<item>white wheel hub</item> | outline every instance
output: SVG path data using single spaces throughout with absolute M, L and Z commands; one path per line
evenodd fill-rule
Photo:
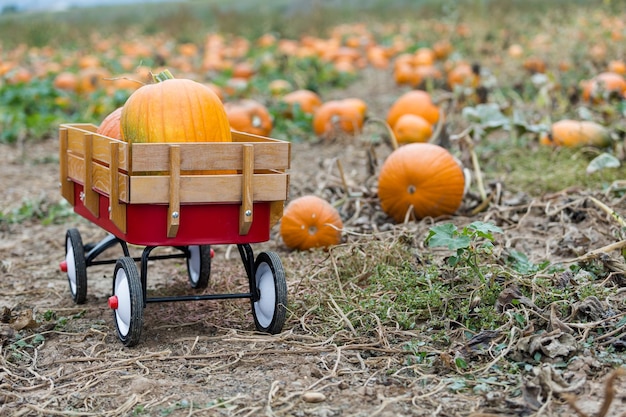
M 76 286 L 76 271 L 75 256 L 71 240 L 69 238 L 66 243 L 67 247 L 66 260 L 68 278 L 71 289 L 72 294 L 76 294 L 77 289 Z
M 263 263 L 258 266 L 255 276 L 257 288 L 259 292 L 259 300 L 254 303 L 254 307 L 257 319 L 260 325 L 264 327 L 269 327 L 273 319 L 276 306 L 276 297 L 274 279 L 272 271 L 267 263 Z
M 114 295 L 117 296 L 118 302 L 118 306 L 115 312 L 115 317 L 118 328 L 121 335 L 125 336 L 129 333 L 132 314 L 131 309 L 131 301 L 128 278 L 123 268 L 120 268 L 117 272 L 115 279 L 115 288 Z
M 200 275 L 201 262 L 200 245 L 188 246 L 189 253 L 188 266 L 189 272 L 189 276 L 191 280 L 194 284 L 198 282 Z

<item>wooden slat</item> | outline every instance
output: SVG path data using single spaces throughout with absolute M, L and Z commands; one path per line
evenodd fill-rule
M 180 146 L 176 145 L 169 145 L 170 160 L 169 169 L 170 174 L 169 179 L 169 202 L 167 226 L 167 237 L 172 238 L 176 237 L 179 228 L 180 220 L 180 165 L 181 157 Z
M 119 150 L 120 146 L 116 141 L 111 141 L 110 145 L 111 163 L 109 167 L 109 185 L 110 183 L 109 200 L 109 218 L 121 232 L 125 234 L 127 229 L 126 214 L 126 206 L 119 202 L 120 189 L 120 185 L 118 177 Z
M 261 136 L 248 133 L 239 131 L 231 130 L 231 136 L 233 142 L 282 142 L 278 140 L 271 138 Z
M 59 152 L 60 174 L 60 183 L 61 195 L 74 207 L 74 186 L 68 175 L 68 129 L 62 126 L 59 130 Z
M 241 175 L 201 175 L 187 176 L 182 175 L 180 183 L 180 200 L 181 204 L 192 203 L 205 203 L 209 202 L 224 203 L 241 202 L 242 184 Z M 131 195 L 129 203 L 134 204 L 164 204 L 168 203 L 169 176 L 129 176 Z M 253 201 L 272 201 L 287 200 L 288 174 L 282 173 L 252 175 Z
M 91 134 L 92 140 L 92 159 L 108 165 L 110 164 L 110 152 L 109 143 L 114 142 L 119 143 L 120 147 L 119 166 L 122 171 L 128 171 L 128 165 L 129 161 L 128 154 L 128 143 L 101 135 L 95 133 L 97 127 L 89 124 L 83 124 L 79 125 L 60 125 L 64 128 L 68 129 L 68 149 L 71 153 L 84 156 L 85 152 L 84 147 L 84 137 Z
M 92 134 L 84 134 L 84 141 L 85 159 L 84 157 L 85 175 L 83 193 L 82 197 L 84 206 L 97 218 L 99 217 L 99 197 L 97 192 L 93 188 L 93 172 L 92 149 L 93 151 L 92 142 Z
M 253 186 L 254 156 L 254 149 L 252 144 L 243 144 L 242 147 L 243 153 L 242 157 L 243 161 L 241 188 L 242 188 L 241 199 L 242 203 L 240 208 L 239 225 L 239 235 L 247 235 L 252 224 L 253 218 Z
M 270 205 L 270 215 L 269 226 L 270 228 L 277 224 L 280 219 L 282 218 L 284 209 L 284 201 L 272 201 Z
M 198 170 L 241 170 L 243 166 L 243 156 L 242 147 L 245 143 L 221 142 L 209 143 L 204 142 L 200 143 L 181 143 L 181 171 Z M 131 166 L 134 174 L 145 172 L 167 171 L 169 163 L 168 144 L 132 144 Z M 290 143 L 274 141 L 254 143 L 254 169 L 273 169 L 284 170 L 290 167 Z
M 110 194 L 111 184 L 111 175 L 109 167 L 104 166 L 95 162 L 92 166 L 92 185 L 95 190 L 107 195 Z M 84 185 L 85 181 L 85 167 L 84 158 L 77 155 L 68 154 L 67 161 L 68 173 L 68 177 L 73 181 Z M 118 196 L 121 201 L 125 203 L 129 203 L 128 193 L 129 179 L 128 175 L 119 171 L 117 176 L 119 189 Z

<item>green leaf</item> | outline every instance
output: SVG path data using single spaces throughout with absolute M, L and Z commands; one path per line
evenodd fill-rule
M 468 367 L 468 365 L 465 359 L 459 357 L 455 359 L 455 363 L 458 368 L 461 369 L 467 369 Z
M 507 261 L 511 263 L 514 270 L 522 274 L 527 274 L 531 273 L 536 272 L 539 268 L 528 259 L 527 255 L 519 251 L 515 250 L 510 250 L 508 256 Z
M 606 152 L 599 155 L 592 160 L 589 164 L 586 169 L 586 174 L 592 174 L 598 171 L 609 168 L 620 168 L 621 164 L 618 158 Z
M 485 104 L 480 104 L 474 107 L 465 107 L 462 111 L 462 115 L 466 120 L 479 125 L 485 129 L 505 128 L 509 128 L 510 124 L 510 120 L 501 112 L 499 106 L 494 103 L 489 103 Z
M 498 227 L 491 223 L 483 222 L 479 221 L 475 221 L 468 226 L 469 229 L 472 229 L 477 236 L 491 240 L 493 240 L 493 237 L 492 233 L 503 233 L 502 229 Z
M 426 243 L 431 247 L 446 247 L 451 250 L 455 250 L 468 248 L 470 244 L 470 240 L 469 236 L 459 235 L 457 228 L 455 225 L 449 223 L 445 224 L 437 225 L 431 228 L 428 236 L 426 239 Z

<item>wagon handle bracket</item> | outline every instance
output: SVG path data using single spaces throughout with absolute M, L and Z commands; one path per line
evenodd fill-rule
M 125 206 L 121 203 L 119 198 L 120 190 L 118 175 L 119 165 L 119 143 L 111 140 L 110 145 L 110 153 L 111 157 L 109 169 L 110 175 L 110 187 L 109 210 L 109 218 L 121 232 L 125 234 L 127 229 L 126 218 L 126 213 Z
M 167 224 L 167 237 L 172 238 L 176 237 L 180 222 L 180 180 L 181 154 L 179 145 L 169 145 L 169 169 L 170 173 L 169 186 L 169 204 Z
M 239 235 L 247 235 L 252 224 L 253 216 L 253 189 L 252 184 L 254 168 L 254 148 L 252 144 L 242 144 L 243 154 L 242 181 L 242 203 L 240 208 L 239 225 Z
M 99 217 L 99 197 L 97 192 L 93 188 L 93 134 L 87 132 L 84 136 L 84 159 L 85 177 L 82 197 L 84 206 L 97 218 Z

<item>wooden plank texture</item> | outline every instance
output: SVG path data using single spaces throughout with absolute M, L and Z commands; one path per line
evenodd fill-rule
M 119 149 L 120 145 L 115 140 L 110 142 L 111 163 L 109 170 L 109 183 L 110 187 L 109 196 L 110 194 L 109 203 L 109 217 L 112 222 L 121 232 L 125 234 L 127 230 L 126 215 L 126 206 L 120 202 L 119 196 L 120 194 L 120 184 L 118 174 Z
M 241 202 L 242 188 L 241 174 L 237 175 L 209 175 L 181 176 L 180 187 L 180 203 L 222 203 Z M 169 176 L 129 176 L 131 193 L 130 204 L 164 204 L 168 203 Z M 271 201 L 286 200 L 287 196 L 288 175 L 284 173 L 253 175 L 252 184 L 254 201 Z
M 97 163 L 92 163 L 92 187 L 106 195 L 111 193 L 110 181 L 111 176 L 109 167 L 104 166 Z M 67 158 L 68 178 L 72 179 L 73 181 L 83 185 L 85 184 L 85 167 L 84 158 L 69 153 Z M 125 203 L 129 203 L 128 193 L 129 183 L 128 176 L 122 172 L 118 172 L 118 198 Z
M 254 167 L 254 149 L 252 144 L 244 144 L 242 147 L 243 152 L 242 159 L 243 157 L 242 182 L 242 191 L 241 199 L 242 203 L 240 208 L 239 223 L 239 234 L 244 235 L 248 234 L 250 228 L 253 220 L 253 187 L 252 183 Z
M 74 198 L 74 186 L 68 173 L 68 129 L 63 127 L 59 129 L 59 155 L 60 171 L 59 175 L 61 194 L 73 207 L 75 203 Z
M 181 170 L 185 171 L 194 170 L 241 170 L 243 166 L 243 154 L 242 147 L 245 143 L 224 142 L 204 143 L 185 143 L 181 148 Z M 168 144 L 149 144 L 132 144 L 131 164 L 133 173 L 165 171 L 169 170 L 169 155 Z M 254 144 L 254 170 L 271 169 L 284 170 L 290 167 L 290 144 L 285 142 L 260 142 Z
M 99 196 L 93 187 L 93 167 L 92 152 L 93 148 L 92 135 L 87 133 L 84 137 L 84 142 L 85 156 L 84 160 L 85 172 L 84 186 L 83 193 L 81 197 L 85 206 L 96 218 L 99 217 Z
M 180 223 L 180 161 L 181 159 L 180 146 L 176 145 L 169 145 L 170 160 L 169 169 L 170 174 L 169 179 L 169 202 L 167 226 L 167 237 L 172 238 L 176 237 Z
M 89 210 L 97 213 L 97 192 L 106 195 L 113 193 L 113 200 L 120 204 L 171 204 L 171 192 L 178 193 L 178 204 L 215 203 L 238 203 L 263 201 L 282 202 L 272 206 L 273 219 L 282 215 L 282 203 L 288 198 L 289 175 L 286 171 L 290 166 L 291 147 L 289 142 L 233 131 L 233 143 L 176 143 L 179 155 L 179 162 L 173 162 L 170 152 L 171 144 L 131 144 L 96 134 L 97 127 L 91 124 L 63 124 L 60 128 L 60 144 L 61 178 L 67 178 L 70 186 L 61 192 L 70 199 L 73 191 L 72 181 L 83 184 L 85 189 L 85 205 L 89 205 Z M 204 171 L 211 170 L 237 170 L 236 174 L 199 175 L 186 171 Z M 172 163 L 176 167 L 174 175 L 180 177 L 171 181 Z M 172 184 L 176 184 L 177 192 L 171 190 Z M 161 171 L 165 175 L 154 175 Z

